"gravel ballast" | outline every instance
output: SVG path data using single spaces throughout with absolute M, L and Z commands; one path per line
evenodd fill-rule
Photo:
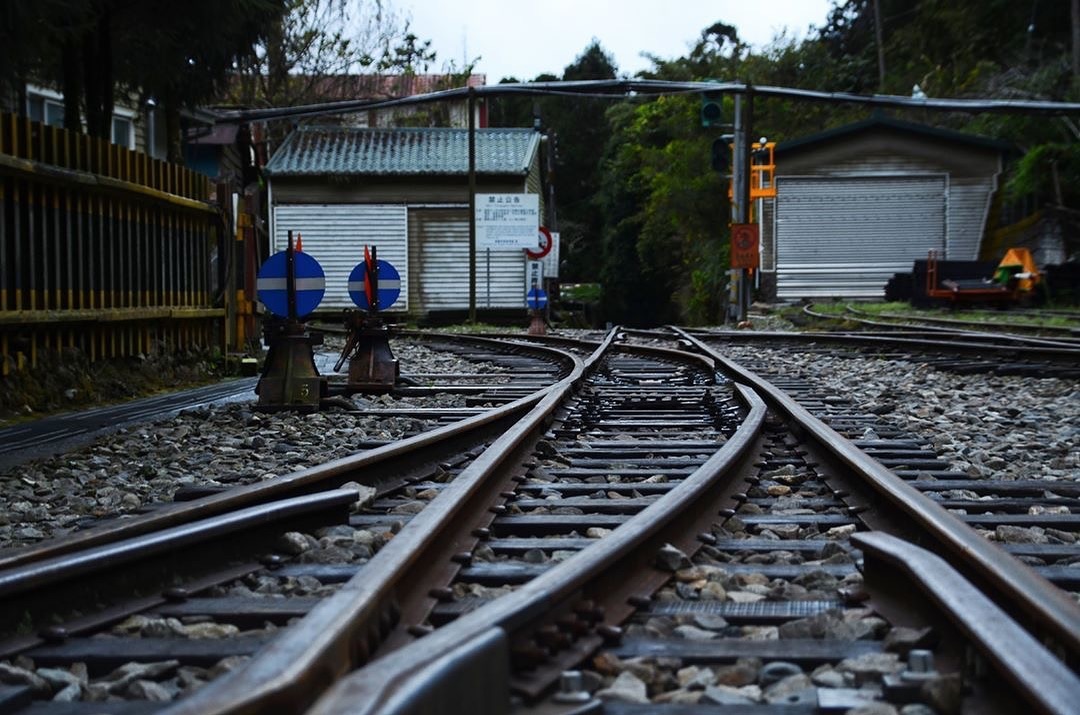
M 335 407 L 313 414 L 255 411 L 254 394 L 247 400 L 197 407 L 153 421 L 121 428 L 76 451 L 18 465 L 0 473 L 0 549 L 27 545 L 92 525 L 97 519 L 137 513 L 152 504 L 171 501 L 175 492 L 182 487 L 224 487 L 266 480 L 354 453 L 363 448 L 362 443 L 394 441 L 438 426 L 438 420 L 396 416 L 372 416 Z M 502 367 L 488 363 L 477 363 L 413 342 L 394 340 L 391 346 L 405 373 L 488 375 L 488 382 L 511 380 Z M 431 408 L 465 408 L 466 395 L 425 396 L 355 395 L 350 400 L 358 409 Z

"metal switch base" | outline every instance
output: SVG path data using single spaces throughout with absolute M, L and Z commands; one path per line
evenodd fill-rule
M 321 334 L 309 335 L 301 322 L 293 322 L 269 326 L 266 331 L 266 337 L 269 347 L 264 369 L 256 388 L 259 399 L 255 409 L 262 411 L 291 410 L 301 412 L 315 412 L 326 389 L 325 379 L 320 376 L 314 360 L 313 346 L 323 343 Z

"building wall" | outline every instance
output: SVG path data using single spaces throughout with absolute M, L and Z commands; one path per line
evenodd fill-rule
M 286 249 L 290 230 L 302 237 L 303 250 L 320 262 L 325 275 L 326 287 L 320 310 L 343 309 L 356 307 L 348 294 L 348 284 L 351 272 L 364 258 L 364 246 L 377 247 L 377 258 L 391 264 L 399 273 L 403 286 L 409 285 L 410 265 L 408 260 L 407 209 L 404 204 L 296 204 L 275 206 L 274 252 Z M 386 311 L 408 311 L 408 292 L 403 288 L 397 302 L 379 307 Z
M 930 249 L 940 253 L 945 249 L 947 216 L 946 206 L 947 176 L 943 174 L 903 174 L 899 175 L 781 177 L 777 179 L 778 197 L 775 217 L 777 298 L 796 299 L 807 297 L 881 297 L 884 287 L 893 274 L 910 270 L 914 261 L 925 257 Z
M 777 245 L 777 216 L 783 216 L 784 180 L 799 178 L 801 189 L 820 176 L 823 190 L 831 185 L 851 190 L 849 179 L 864 177 L 869 181 L 878 180 L 883 187 L 906 178 L 928 182 L 933 176 L 945 176 L 941 199 L 927 196 L 928 203 L 906 203 L 884 194 L 881 198 L 883 211 L 902 206 L 907 214 L 896 219 L 908 223 L 921 235 L 908 238 L 902 229 L 880 238 L 885 241 L 923 245 L 939 245 L 936 237 L 927 235 L 927 217 L 945 209 L 940 243 L 949 259 L 972 260 L 977 257 L 1002 160 L 999 151 L 966 144 L 960 144 L 883 129 L 840 140 L 830 140 L 777 155 L 777 199 L 762 201 L 762 270 L 770 272 L 785 264 L 784 247 Z M 876 288 L 870 285 L 881 277 L 870 278 L 869 274 L 893 270 L 883 264 L 856 281 L 853 274 L 863 267 L 856 263 L 832 270 L 814 269 L 818 277 L 801 276 L 796 286 L 792 276 L 777 275 L 776 295 L 795 298 L 794 294 L 846 296 L 858 284 L 857 294 L 876 294 Z M 867 255 L 865 242 L 876 239 L 872 234 L 857 240 L 841 231 L 830 231 L 830 223 L 839 227 L 866 207 L 844 206 L 854 197 L 836 196 L 822 202 L 822 210 L 807 218 L 815 223 L 804 228 L 816 241 L 837 241 L 843 245 L 822 251 L 830 254 Z M 874 249 L 895 257 L 905 252 L 897 244 L 896 250 L 874 245 Z M 797 229 L 786 226 L 787 242 Z
M 326 212 L 353 217 L 379 211 L 395 218 L 393 234 L 397 235 L 398 215 L 392 207 L 397 206 L 407 215 L 407 244 L 399 247 L 395 238 L 392 242 L 402 275 L 403 291 L 395 310 L 407 309 L 410 314 L 419 315 L 439 311 L 468 309 L 469 288 L 468 243 L 468 185 L 465 177 L 271 177 L 270 192 L 273 216 L 317 216 L 323 205 Z M 478 251 L 476 259 L 476 305 L 479 310 L 524 308 L 525 260 L 520 251 Z M 534 161 L 528 176 L 478 177 L 477 193 L 540 193 L 540 162 Z M 359 242 L 378 239 L 377 225 L 366 223 Z M 275 223 L 276 250 L 283 249 L 286 228 Z M 337 254 L 351 255 L 347 246 L 333 250 L 336 277 L 341 271 Z M 321 233 L 334 234 L 333 223 L 319 220 Z M 305 249 L 317 255 L 305 237 Z M 331 307 L 343 302 L 338 294 Z M 350 204 L 360 211 L 349 211 Z

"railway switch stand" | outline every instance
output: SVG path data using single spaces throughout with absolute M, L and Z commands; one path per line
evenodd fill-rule
M 334 371 L 339 371 L 347 359 L 349 364 L 346 388 L 348 392 L 383 393 L 391 391 L 395 384 L 399 370 L 398 360 L 394 357 L 389 344 L 389 330 L 378 315 L 368 315 L 360 311 L 350 311 L 346 314 L 345 325 L 349 332 L 346 344 Z
M 269 322 L 264 329 L 264 338 L 269 347 L 264 369 L 256 388 L 259 397 L 257 408 L 264 411 L 292 410 L 302 412 L 313 412 L 318 410 L 320 400 L 326 392 L 326 379 L 320 376 L 314 360 L 313 347 L 322 344 L 323 335 L 319 333 L 309 333 L 303 323 L 295 320 L 274 320 Z
M 349 296 L 360 310 L 346 312 L 345 323 L 348 334 L 346 344 L 335 367 L 335 372 L 339 372 L 347 359 L 349 363 L 346 391 L 350 393 L 358 392 L 374 394 L 390 392 L 393 388 L 399 373 L 398 364 L 389 345 L 389 332 L 380 315 L 380 308 L 392 306 L 400 293 L 400 275 L 390 263 L 377 259 L 377 247 L 365 247 L 364 260 L 356 265 L 349 277 Z
M 255 390 L 259 397 L 257 408 L 264 411 L 291 410 L 306 412 L 318 411 L 320 399 L 327 393 L 326 380 L 320 376 L 314 360 L 313 347 L 322 343 L 322 333 L 308 333 L 302 318 L 314 310 L 323 297 L 325 285 L 324 272 L 318 261 L 302 252 L 293 242 L 292 231 L 288 232 L 287 248 L 269 258 L 260 271 L 257 282 L 260 299 L 274 317 L 266 322 L 263 337 L 269 348 L 263 371 Z

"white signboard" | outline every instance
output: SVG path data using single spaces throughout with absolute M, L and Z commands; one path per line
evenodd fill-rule
M 552 278 L 559 278 L 559 272 L 560 236 L 560 232 L 552 231 L 552 247 L 550 252 L 542 259 L 543 267 L 543 275 Z
M 478 249 L 508 250 L 535 249 L 537 244 L 537 234 L 539 223 L 539 198 L 537 194 L 515 193 L 517 194 L 477 194 L 475 198 L 476 244 Z

